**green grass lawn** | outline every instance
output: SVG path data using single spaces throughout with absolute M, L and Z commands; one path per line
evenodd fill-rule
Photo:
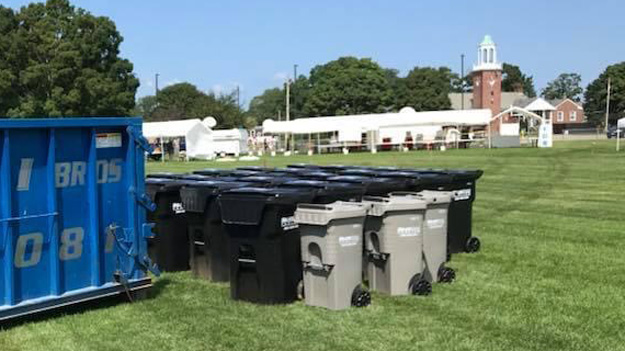
M 188 273 L 166 274 L 158 278 L 150 299 L 135 303 L 109 304 L 103 308 L 47 318 L 21 324 L 0 332 L 0 351 L 29 350 L 246 350 L 364 350 L 625 350 L 625 225 L 624 221 L 625 187 L 625 153 L 615 154 L 613 142 L 557 142 L 553 149 L 454 150 L 443 152 L 390 153 L 266 158 L 253 164 L 280 166 L 295 162 L 383 165 L 418 167 L 481 168 L 486 172 L 479 182 L 474 210 L 474 233 L 482 239 L 482 251 L 477 254 L 455 255 L 449 265 L 457 270 L 457 281 L 450 285 L 435 285 L 431 296 L 390 298 L 374 294 L 371 307 L 338 312 L 308 307 L 301 303 L 283 306 L 262 306 L 230 300 L 228 286 L 193 279 Z M 183 171 L 208 167 L 236 167 L 243 163 L 149 163 L 148 171 Z

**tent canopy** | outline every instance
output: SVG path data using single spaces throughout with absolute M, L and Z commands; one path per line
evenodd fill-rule
M 143 135 L 147 138 L 151 139 L 158 138 L 185 138 L 187 157 L 191 158 L 206 159 L 210 159 L 214 158 L 212 130 L 198 119 L 189 119 L 183 120 L 160 122 L 151 122 L 143 124 Z
M 283 133 L 302 134 L 331 132 L 356 133 L 375 131 L 387 127 L 435 126 L 483 126 L 488 125 L 492 114 L 489 109 L 473 110 L 459 110 L 439 111 L 417 112 L 408 106 L 396 113 L 369 114 L 357 115 L 299 118 L 295 120 L 278 122 L 268 119 L 263 122 L 263 133 L 279 134 Z
M 618 128 L 625 128 L 625 118 L 622 118 L 618 120 L 617 125 Z

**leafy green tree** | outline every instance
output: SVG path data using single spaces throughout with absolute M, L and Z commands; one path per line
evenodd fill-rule
M 546 87 L 542 91 L 541 95 L 545 98 L 551 100 L 569 98 L 577 102 L 581 101 L 581 97 L 584 89 L 581 86 L 581 75 L 574 73 L 564 73 L 559 75 L 556 79 L 548 83 Z
M 424 67 L 415 67 L 406 77 L 400 80 L 400 87 L 397 93 L 395 108 L 398 109 L 407 106 L 413 107 L 416 111 L 446 110 L 451 108 L 451 104 L 448 95 L 451 91 L 453 81 L 459 78 L 449 68 L 443 67 L 438 68 Z
M 247 114 L 261 123 L 264 119 L 273 119 L 277 120 L 277 118 L 280 114 L 284 115 L 286 106 L 285 99 L 285 93 L 283 89 L 278 88 L 266 89 L 261 95 L 255 97 L 251 100 Z
M 535 97 L 536 95 L 532 76 L 527 76 L 521 72 L 520 67 L 506 63 L 503 64 L 502 81 L 502 92 L 523 92 L 526 96 L 531 97 Z
M 207 94 L 201 91 L 195 85 L 184 82 L 168 86 L 159 92 L 157 100 L 157 105 L 147 119 L 150 120 L 160 121 L 175 120 L 197 118 L 202 119 L 209 116 L 214 117 L 217 121 L 217 128 L 223 129 L 228 128 L 240 127 L 244 125 L 245 121 L 243 112 L 237 104 L 236 92 L 232 92 L 218 95 L 211 93 Z M 141 108 L 145 105 L 150 106 L 150 103 L 145 103 L 145 99 L 152 99 L 152 97 L 146 97 L 139 100 Z
M 310 76 L 310 90 L 304 106 L 304 113 L 309 116 L 318 116 L 375 113 L 383 111 L 392 104 L 392 92 L 386 77 L 384 69 L 370 59 L 360 59 L 353 57 L 342 57 L 337 60 L 312 68 Z
M 94 116 L 118 116 L 129 115 L 135 104 L 135 94 L 140 83 L 133 73 L 133 65 L 127 60 L 119 57 L 119 47 L 123 39 L 112 21 L 105 17 L 97 17 L 82 9 L 72 7 L 68 0 L 49 0 L 45 3 L 33 3 L 16 12 L 0 6 L 0 114 L 13 117 Z
M 584 108 L 588 121 L 598 126 L 604 126 L 605 122 L 605 114 L 607 95 L 607 88 L 608 78 L 610 78 L 611 88 L 609 118 L 609 124 L 616 123 L 617 119 L 622 117 L 625 112 L 625 62 L 621 62 L 607 67 L 605 71 L 596 79 L 587 86 L 584 96 Z
M 156 96 L 152 95 L 148 95 L 140 98 L 137 100 L 133 115 L 141 116 L 148 121 L 153 119 L 153 114 L 158 106 Z

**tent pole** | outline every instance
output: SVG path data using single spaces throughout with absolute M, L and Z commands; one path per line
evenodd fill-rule
M 320 133 L 317 133 L 317 153 L 320 154 L 321 154 L 320 143 Z
M 491 133 L 491 124 L 489 121 L 488 128 L 488 148 L 490 149 L 492 148 Z
M 620 150 L 620 129 L 618 129 L 618 125 L 617 124 L 617 128 L 616 135 L 617 133 L 616 147 L 616 151 L 619 152 Z
M 165 156 L 164 143 L 162 135 L 160 139 L 161 141 L 161 162 L 164 163 L 165 161 Z

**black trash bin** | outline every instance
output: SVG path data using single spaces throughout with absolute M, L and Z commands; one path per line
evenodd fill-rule
M 221 193 L 219 199 L 224 227 L 230 238 L 230 273 L 231 295 L 233 299 L 269 304 L 276 303 L 290 303 L 298 298 L 297 288 L 302 278 L 301 254 L 299 229 L 294 219 L 294 213 L 298 203 L 310 203 L 313 199 L 312 191 L 304 189 L 266 188 L 238 188 Z
M 475 199 L 476 191 L 476 182 L 482 175 L 484 171 L 478 170 L 414 170 L 413 172 L 419 175 L 419 190 L 434 190 L 451 191 L 454 195 L 453 200 L 449 208 L 448 235 L 448 254 L 466 252 L 476 252 L 480 250 L 481 244 L 479 238 L 472 236 L 472 206 Z
M 407 190 L 405 181 L 400 179 L 394 178 L 373 177 L 361 176 L 352 176 L 345 175 L 329 178 L 327 181 L 362 184 L 365 188 L 365 195 L 378 196 L 386 196 L 392 192 L 403 191 Z
M 202 170 L 194 171 L 193 174 L 206 176 L 209 177 L 221 177 L 230 176 L 233 170 L 229 169 L 206 169 Z
M 159 267 L 163 271 L 167 271 L 172 272 L 189 270 L 189 256 L 187 232 L 187 220 L 180 196 L 180 189 L 186 182 L 173 179 L 149 178 L 146 181 L 146 191 L 156 205 L 156 210 L 148 215 L 148 221 L 155 223 L 155 237 L 148 240 L 148 245 L 149 253 L 152 259 Z
M 236 170 L 251 171 L 262 173 L 270 172 L 275 170 L 275 168 L 266 167 L 262 166 L 245 166 L 241 167 L 237 167 Z
M 164 172 L 157 172 L 155 173 L 151 173 L 146 176 L 146 178 L 168 179 L 179 179 L 182 177 L 186 176 L 187 174 L 180 173 Z
M 244 182 L 255 184 L 251 186 L 266 187 L 272 187 L 280 185 L 285 183 L 292 182 L 298 180 L 298 178 L 290 177 L 281 175 L 269 174 L 261 175 L 246 177 L 242 177 L 238 179 Z
M 295 180 L 297 181 L 288 182 L 280 185 L 280 187 L 289 188 L 298 188 L 311 189 L 314 193 L 314 197 L 311 203 L 318 204 L 330 204 L 337 201 L 354 202 L 360 202 L 364 194 L 364 186 L 356 183 L 348 183 L 332 182 L 312 180 Z
M 310 169 L 308 170 L 315 169 L 319 169 L 320 166 L 312 164 L 303 163 L 300 163 L 296 164 L 290 164 L 287 166 L 288 168 L 297 169 Z
M 316 170 L 312 169 L 314 170 L 309 170 L 302 172 L 300 172 L 297 176 L 298 178 L 310 180 L 319 180 L 324 181 L 330 178 L 335 177 L 337 176 L 335 175 L 337 174 L 328 172 Z
M 218 282 L 229 282 L 230 270 L 230 264 L 229 239 L 222 227 L 221 213 L 217 199 L 218 195 L 222 192 L 231 189 L 241 187 L 248 184 L 239 182 L 228 182 L 217 180 L 206 180 L 186 184 L 180 190 L 181 199 L 187 215 L 188 225 L 190 264 L 192 272 L 195 276 Z

